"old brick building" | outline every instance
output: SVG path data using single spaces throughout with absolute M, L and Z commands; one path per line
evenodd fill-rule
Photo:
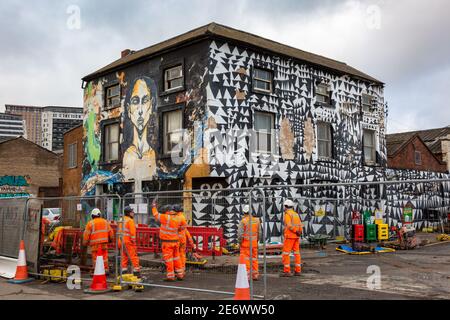
M 56 154 L 22 137 L 18 137 L 0 143 L 0 198 L 10 198 L 34 196 L 61 196 L 61 158 Z
M 446 172 L 450 172 L 450 126 L 446 127 L 424 130 L 390 134 L 386 136 L 388 152 L 388 162 L 390 161 L 392 165 L 387 164 L 393 168 L 404 168 L 402 169 L 413 168 L 427 171 Z M 421 148 L 417 138 L 419 138 L 426 146 L 428 150 L 422 150 L 426 159 L 424 164 L 416 164 L 420 159 L 420 154 L 421 150 L 413 151 L 415 147 Z M 398 154 L 401 148 L 404 151 L 400 152 L 405 156 L 404 161 Z M 430 153 L 434 156 L 430 159 Z M 395 158 L 393 155 L 395 152 Z
M 437 155 L 435 155 L 421 138 L 419 134 L 413 134 L 410 138 L 405 140 L 405 135 L 398 134 L 398 135 L 386 135 L 388 158 L 388 167 L 395 169 L 404 169 L 447 173 L 447 164 L 439 159 Z
M 73 128 L 64 133 L 64 141 L 63 164 L 62 174 L 63 176 L 63 188 L 62 192 L 64 196 L 79 196 L 80 192 L 82 175 L 83 149 L 82 143 L 83 133 L 83 127 L 81 124 Z

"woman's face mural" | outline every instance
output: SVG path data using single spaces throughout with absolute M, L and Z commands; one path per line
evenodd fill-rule
M 134 84 L 128 108 L 128 116 L 133 124 L 137 130 L 140 139 L 143 139 L 142 135 L 146 127 L 151 115 L 152 111 L 152 99 L 153 99 L 150 88 L 148 87 L 146 82 L 142 79 L 138 79 Z

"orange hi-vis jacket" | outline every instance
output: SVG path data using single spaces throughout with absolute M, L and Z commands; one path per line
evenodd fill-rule
M 180 240 L 179 233 L 180 229 L 186 227 L 186 221 L 181 219 L 175 214 L 160 214 L 155 207 L 152 208 L 152 213 L 156 220 L 160 222 L 160 238 L 162 241 L 177 242 Z
M 179 238 L 180 244 L 186 244 L 188 241 L 190 244 L 194 244 L 193 243 L 192 237 L 190 233 L 187 229 L 187 223 L 186 218 L 183 213 L 184 212 L 177 212 L 177 216 L 181 223 L 181 227 L 182 226 L 179 231 Z
M 302 231 L 303 227 L 300 217 L 298 213 L 291 209 L 290 209 L 286 211 L 284 219 L 284 227 L 285 225 L 284 234 L 284 238 L 287 239 L 296 239 L 301 238 L 295 233 L 298 231 Z
M 248 216 L 250 215 L 245 215 L 241 221 L 242 237 L 242 242 L 241 247 L 244 247 L 249 248 L 251 243 L 252 248 L 256 248 L 258 245 L 259 230 L 260 226 L 260 222 L 259 218 L 253 217 Z
M 108 221 L 102 218 L 98 217 L 91 220 L 87 223 L 84 233 L 83 238 L 83 244 L 92 246 L 93 245 L 109 243 L 109 241 L 113 239 L 114 233 Z
M 122 234 L 124 243 L 130 243 L 135 244 L 136 242 L 136 228 L 134 220 L 130 217 L 126 216 L 124 216 L 124 222 L 119 222 L 118 226 L 119 234 Z

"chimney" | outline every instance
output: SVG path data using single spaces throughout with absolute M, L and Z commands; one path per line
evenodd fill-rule
M 123 58 L 131 54 L 133 52 L 129 49 L 124 49 L 121 53 L 121 58 Z

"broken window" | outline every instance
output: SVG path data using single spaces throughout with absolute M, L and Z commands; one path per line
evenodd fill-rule
M 267 153 L 272 153 L 273 137 L 272 131 L 274 128 L 274 116 L 272 113 L 262 112 L 255 112 L 254 119 L 255 117 L 254 128 L 256 136 L 256 152 Z
M 106 88 L 106 104 L 105 108 L 106 110 L 118 107 L 120 106 L 120 85 L 118 84 Z
M 376 146 L 375 135 L 375 131 L 369 130 L 364 130 L 363 135 L 364 160 L 366 164 L 375 164 L 376 162 Z
M 164 154 L 171 153 L 174 148 L 178 145 L 182 143 L 183 139 L 182 132 L 182 111 L 180 108 L 179 110 L 164 112 L 163 115 L 163 140 L 164 138 L 163 144 L 164 148 L 163 150 Z
M 331 125 L 328 123 L 322 122 L 318 122 L 317 129 L 318 152 L 318 157 L 321 158 L 332 158 L 332 134 Z
M 261 91 L 269 93 L 273 92 L 272 91 L 272 72 L 270 71 L 257 68 L 254 68 L 253 77 L 253 89 L 256 91 Z
M 164 90 L 166 91 L 183 87 L 183 72 L 182 65 L 180 65 L 173 67 L 169 68 L 164 71 L 164 85 L 165 83 Z

